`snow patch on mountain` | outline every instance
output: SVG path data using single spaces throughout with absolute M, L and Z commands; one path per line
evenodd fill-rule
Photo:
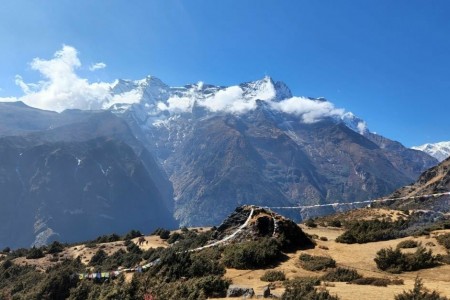
M 423 145 L 411 147 L 413 149 L 422 151 L 434 157 L 440 161 L 440 162 L 444 160 L 450 156 L 450 141 L 443 141 L 445 142 L 432 143 L 428 143 Z

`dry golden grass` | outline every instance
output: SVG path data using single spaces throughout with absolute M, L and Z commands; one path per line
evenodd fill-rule
M 378 270 L 374 261 L 377 251 L 383 248 L 390 247 L 395 248 L 398 243 L 409 238 L 422 243 L 427 249 L 432 249 L 434 254 L 445 254 L 446 250 L 438 244 L 434 237 L 439 233 L 450 232 L 450 230 L 442 230 L 432 233 L 430 237 L 423 236 L 415 238 L 410 237 L 364 244 L 346 244 L 336 243 L 335 239 L 344 231 L 342 229 L 321 227 L 315 228 L 300 227 L 309 234 L 315 234 L 321 237 L 326 237 L 328 241 L 316 240 L 317 248 L 301 251 L 288 255 L 289 259 L 273 269 L 285 272 L 287 278 L 324 275 L 325 271 L 313 272 L 302 269 L 298 263 L 298 258 L 301 253 L 316 255 L 330 256 L 337 261 L 337 266 L 356 269 L 362 276 L 396 279 L 404 279 L 404 285 L 390 285 L 386 287 L 380 287 L 342 283 L 331 283 L 324 287 L 333 295 L 338 295 L 342 300 L 359 299 L 371 300 L 394 299 L 394 295 L 398 294 L 413 287 L 415 277 L 418 276 L 422 278 L 425 287 L 431 290 L 435 290 L 448 297 L 450 296 L 450 265 L 439 266 L 434 268 L 399 274 L 392 274 Z M 245 270 L 227 269 L 225 277 L 231 279 L 234 284 L 244 287 L 252 287 L 257 295 L 261 295 L 264 288 L 269 283 L 259 280 L 266 270 Z M 279 296 L 285 291 L 279 283 L 277 288 L 271 291 L 275 295 Z M 431 242 L 436 246 L 425 246 L 427 242 Z

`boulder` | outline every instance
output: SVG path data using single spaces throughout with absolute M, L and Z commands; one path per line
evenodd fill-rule
M 227 291 L 227 297 L 253 297 L 255 294 L 253 288 L 248 288 L 232 285 L 231 284 Z

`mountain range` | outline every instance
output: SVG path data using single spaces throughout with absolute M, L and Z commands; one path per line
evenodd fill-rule
M 120 233 L 132 229 L 151 230 L 157 227 L 216 225 L 236 207 L 245 204 L 265 206 L 286 206 L 361 201 L 390 194 L 398 188 L 415 181 L 422 172 L 438 163 L 436 159 L 421 151 L 406 148 L 400 143 L 371 132 L 362 120 L 322 98 L 294 97 L 285 83 L 275 81 L 270 77 L 229 87 L 210 85 L 201 82 L 180 87 L 170 87 L 157 78 L 150 76 L 140 80 L 119 80 L 111 87 L 111 95 L 124 100 L 104 110 L 96 111 L 67 110 L 59 113 L 34 109 L 22 103 L 0 103 L 0 185 L 2 210 L 0 217 L 5 224 L 0 231 L 0 244 L 13 246 L 45 244 L 52 240 L 71 241 L 89 238 L 113 231 Z M 308 215 L 307 211 L 293 213 L 297 220 Z
M 434 157 L 440 162 L 444 160 L 450 156 L 450 141 L 446 141 L 448 142 L 429 143 L 419 146 L 412 147 L 412 149 L 419 150 L 425 152 Z
M 332 103 L 323 98 L 294 97 L 285 83 L 275 81 L 270 77 L 229 87 L 209 85 L 201 82 L 181 87 L 170 87 L 157 78 L 151 76 L 139 81 L 118 81 L 112 89 L 114 95 L 131 93 L 139 96 L 139 101 L 133 104 L 115 105 L 110 108 L 115 114 L 125 119 L 133 132 L 159 160 L 169 176 L 174 188 L 175 217 L 181 224 L 190 226 L 212 224 L 224 218 L 227 212 L 243 204 L 250 204 L 280 206 L 360 201 L 388 194 L 397 188 L 414 181 L 422 172 L 437 163 L 436 159 L 420 151 L 409 149 L 398 143 L 369 131 L 364 121 L 349 112 L 335 108 Z

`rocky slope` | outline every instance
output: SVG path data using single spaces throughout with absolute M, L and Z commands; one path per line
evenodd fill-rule
M 405 209 L 419 209 L 430 210 L 442 213 L 446 213 L 450 212 L 450 158 L 448 158 L 436 166 L 433 167 L 421 174 L 418 180 L 414 183 L 401 188 L 394 192 L 390 197 L 394 198 L 403 197 L 415 197 L 411 199 L 402 199 L 389 204 L 393 207 Z M 444 195 L 429 196 L 419 197 L 423 195 L 444 194 Z

